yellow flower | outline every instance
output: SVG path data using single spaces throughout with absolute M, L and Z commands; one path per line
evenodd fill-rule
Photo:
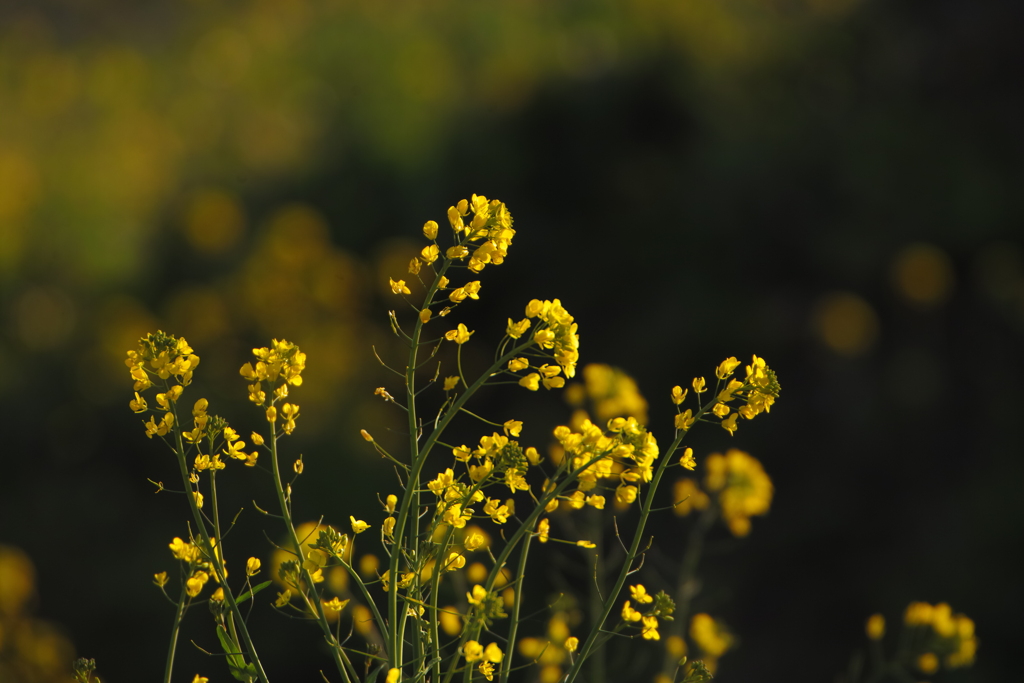
M 684 468 L 693 471 L 696 467 L 696 462 L 694 457 L 692 448 L 687 447 L 680 459 L 680 463 Z
M 699 378 L 695 378 L 692 385 L 696 393 L 702 393 L 707 390 L 705 380 L 702 376 Z
M 436 261 L 439 256 L 439 249 L 437 245 L 430 245 L 421 249 L 421 259 L 428 265 Z
M 210 578 L 206 571 L 198 570 L 186 581 L 186 593 L 191 597 L 196 598 Z
M 445 391 L 449 391 L 454 390 L 457 386 L 459 382 L 460 378 L 457 376 L 450 376 L 445 378 L 443 388 Z
M 583 548 L 590 549 L 596 548 L 596 544 L 592 542 L 584 540 L 579 540 L 581 541 L 577 541 L 576 545 Z
M 660 635 L 657 629 L 658 625 L 657 616 L 642 616 L 642 635 L 645 640 L 660 640 Z
M 577 637 L 573 636 L 568 638 L 564 643 L 564 647 L 567 651 L 571 653 L 576 651 L 578 647 L 579 641 Z
M 396 281 L 389 278 L 389 282 L 392 292 L 396 294 L 411 294 L 411 291 L 406 284 L 405 280 L 400 280 Z
M 193 683 L 208 683 L 209 679 L 207 677 L 203 677 L 197 674 L 196 674 L 192 682 Z
M 504 430 L 507 435 L 515 437 L 520 436 L 521 430 L 523 425 L 523 421 L 513 420 L 508 420 L 503 425 Z
M 369 529 L 371 525 L 361 520 L 357 520 L 352 516 L 350 514 L 350 520 L 352 529 L 355 534 L 359 534 Z
M 722 420 L 721 425 L 725 430 L 729 431 L 732 436 L 738 428 L 737 423 L 738 413 L 733 413 L 728 417 Z
M 459 323 L 457 329 L 446 332 L 444 336 L 447 340 L 455 342 L 460 345 L 466 343 L 474 332 L 468 330 L 464 324 Z
M 683 403 L 687 395 L 688 390 L 683 390 L 680 386 L 676 386 L 672 388 L 671 397 L 674 404 L 679 405 Z
M 129 406 L 132 411 L 136 413 L 141 413 L 146 411 L 148 407 L 145 399 L 141 397 L 137 391 L 135 393 L 135 399 L 130 402 Z
M 629 600 L 626 600 L 621 613 L 622 619 L 627 622 L 635 622 L 641 620 L 642 616 L 638 611 L 632 608 Z
M 632 599 L 639 603 L 645 604 L 653 602 L 654 598 L 646 592 L 645 588 L 642 584 L 638 584 L 630 587 Z
M 706 613 L 699 613 L 692 617 L 690 627 L 690 636 L 692 640 L 707 657 L 717 658 L 723 655 L 732 645 L 732 637 L 726 629 Z
M 483 655 L 488 662 L 499 663 L 503 660 L 503 653 L 499 646 L 496 643 L 492 642 L 485 649 Z
M 382 529 L 384 534 L 389 537 L 393 536 L 394 527 L 396 523 L 395 517 L 387 517 L 382 524 Z
M 220 587 L 210 596 L 210 600 L 214 602 L 223 602 L 224 598 L 225 598 L 223 589 L 224 588 Z
M 481 533 L 475 532 L 470 532 L 463 542 L 465 549 L 469 552 L 475 551 L 484 545 L 485 545 L 486 541 L 485 537 Z
M 331 600 L 322 602 L 324 608 L 334 612 L 340 612 L 350 601 L 347 599 L 343 601 L 339 600 L 336 596 Z
M 449 554 L 442 571 L 452 571 L 461 568 L 465 566 L 465 556 L 453 551 Z
M 539 522 L 537 531 L 538 539 L 541 543 L 545 543 L 549 540 L 550 523 L 547 517 Z
M 508 318 L 507 332 L 508 336 L 514 339 L 520 338 L 529 328 L 531 324 L 529 319 L 525 318 L 518 322 L 513 322 L 511 318 Z
M 865 629 L 868 637 L 872 640 L 881 640 L 885 633 L 885 619 L 883 615 L 877 613 L 870 616 L 866 623 Z
M 720 380 L 724 380 L 733 373 L 736 368 L 741 364 L 735 357 L 731 357 L 721 362 L 716 371 L 716 377 Z
M 599 510 L 603 510 L 605 506 L 606 501 L 604 496 L 595 494 L 586 497 L 586 504 L 591 506 Z
M 529 367 L 529 363 L 527 359 L 521 357 L 519 358 L 515 358 L 509 361 L 508 365 L 508 369 L 513 372 L 518 372 L 526 369 Z
M 161 572 L 154 575 L 154 584 L 160 587 L 165 586 L 168 581 L 168 576 L 167 572 Z
M 460 260 L 469 255 L 469 251 L 467 247 L 460 245 L 455 245 L 446 250 L 446 258 L 454 260 Z
M 401 674 L 401 670 L 397 668 L 391 668 L 389 670 L 384 683 L 399 683 Z M 434 227 L 434 234 L 436 235 L 437 226 L 435 222 Z M 433 221 L 429 221 L 428 223 L 433 223 Z
M 937 657 L 934 653 L 926 652 L 918 657 L 916 663 L 917 668 L 923 673 L 927 675 L 935 673 L 939 667 L 939 662 Z
M 692 410 L 688 409 L 682 413 L 677 414 L 674 419 L 674 427 L 678 430 L 688 431 L 692 426 L 695 420 L 695 419 L 692 415 Z
M 276 407 L 272 406 L 267 409 L 266 414 L 266 418 L 268 422 L 272 423 L 276 422 L 277 418 L 277 411 Z
M 616 500 L 623 504 L 631 504 L 636 500 L 638 493 L 637 487 L 630 485 L 621 485 L 616 488 Z
M 537 373 L 531 373 L 518 381 L 519 385 L 532 391 L 536 391 L 539 389 L 540 379 L 540 375 Z
M 361 436 L 365 440 L 369 442 L 373 442 L 373 438 L 371 434 L 366 430 L 361 428 L 360 432 Z
M 386 498 L 384 510 L 389 513 L 393 513 L 396 508 L 398 500 L 397 496 L 394 494 L 389 494 Z
M 475 640 L 469 640 L 463 647 L 463 654 L 467 662 L 471 663 L 483 659 L 484 648 Z
M 291 589 L 287 589 L 283 592 L 278 594 L 278 599 L 274 602 L 274 606 L 278 608 L 282 608 L 289 604 L 291 597 Z
M 436 239 L 438 232 L 438 224 L 432 220 L 425 221 L 423 228 L 423 233 L 426 238 L 430 240 Z M 388 683 L 395 683 L 389 680 Z
M 481 662 L 478 666 L 478 670 L 484 677 L 487 681 L 493 681 L 494 666 L 490 662 Z

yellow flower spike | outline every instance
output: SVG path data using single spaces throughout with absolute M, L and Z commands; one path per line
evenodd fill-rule
M 508 365 L 508 369 L 513 372 L 518 372 L 527 369 L 529 366 L 529 361 L 525 358 L 514 358 L 509 361 Z
M 518 380 L 519 385 L 532 391 L 536 391 L 539 389 L 541 376 L 537 373 L 532 373 Z
M 246 566 L 246 575 L 250 577 L 257 575 L 260 571 L 261 567 L 261 562 L 258 558 L 254 557 L 250 557 L 247 561 Z
M 167 572 L 161 572 L 154 575 L 154 584 L 162 588 L 167 584 L 168 580 L 168 576 Z
M 515 419 L 506 421 L 503 425 L 503 427 L 505 434 L 515 437 L 519 437 L 524 423 Z
M 454 390 L 457 386 L 459 382 L 460 378 L 457 376 L 449 376 L 444 379 L 443 387 L 444 391 L 449 391 Z
M 394 294 L 411 294 L 411 291 L 406 284 L 405 280 L 400 280 L 396 281 L 390 278 L 389 279 L 389 284 L 391 289 Z
M 885 632 L 885 619 L 883 615 L 877 613 L 870 616 L 867 621 L 865 627 L 866 634 L 869 639 L 877 641 L 883 639 Z
M 361 520 L 357 520 L 352 516 L 350 515 L 351 528 L 356 535 L 362 533 L 371 527 L 371 525 Z
M 463 323 L 459 323 L 457 329 L 449 331 L 445 333 L 445 339 L 455 342 L 460 345 L 468 342 L 474 331 L 469 331 Z
M 550 523 L 548 518 L 544 518 L 538 523 L 537 534 L 538 540 L 542 543 L 546 543 L 549 539 Z
M 708 390 L 705 385 L 706 383 L 704 377 L 694 378 L 692 385 L 696 393 L 703 393 Z

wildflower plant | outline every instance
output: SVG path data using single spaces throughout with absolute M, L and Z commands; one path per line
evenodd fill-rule
M 696 424 L 711 423 L 733 435 L 742 423 L 770 411 L 779 394 L 779 380 L 763 359 L 756 356 L 746 365 L 731 356 L 714 368 L 712 381 L 699 377 L 669 393 L 677 409 L 667 447 L 646 426 L 646 405 L 630 380 L 618 382 L 633 393 L 621 401 L 605 386 L 596 423 L 586 416 L 554 429 L 551 439 L 524 441 L 531 429 L 513 415 L 482 417 L 467 407 L 482 388 L 499 385 L 530 392 L 560 390 L 576 376 L 580 355 L 579 324 L 559 299 L 525 301 L 521 314 L 507 317 L 489 366 L 478 374 L 467 373 L 462 359 L 465 344 L 486 344 L 497 336 L 454 320 L 461 305 L 484 296 L 483 272 L 507 259 L 516 231 L 504 203 L 475 195 L 448 208 L 446 228 L 428 220 L 421 229 L 426 241 L 402 278 L 389 280 L 390 290 L 412 314 L 389 312 L 390 327 L 407 349 L 398 363 L 378 358 L 395 376 L 395 386 L 377 388 L 376 395 L 404 414 L 408 439 L 401 451 L 390 451 L 364 428 L 362 436 L 399 474 L 400 487 L 379 493 L 383 514 L 363 521 L 343 510 L 324 509 L 325 519 L 339 522 L 299 525 L 292 515 L 293 486 L 312 466 L 285 453 L 286 440 L 299 428 L 302 411 L 292 395 L 301 390 L 307 357 L 294 342 L 275 339 L 239 369 L 245 394 L 265 425 L 246 438 L 212 411 L 207 399 L 188 395 L 200 359 L 185 339 L 158 331 L 143 338 L 125 359 L 135 386 L 130 408 L 142 417 L 145 436 L 162 440 L 176 459 L 189 513 L 188 535 L 172 539 L 168 549 L 179 565 L 178 582 L 162 571 L 153 580 L 176 607 L 163 680 L 171 680 L 182 617 L 187 609 L 205 600 L 230 674 L 238 681 L 270 681 L 243 609 L 276 579 L 283 589 L 264 603 L 317 624 L 341 681 L 506 681 L 522 668 L 528 677 L 574 681 L 584 663 L 611 638 L 630 638 L 636 647 L 653 647 L 679 613 L 676 592 L 651 591 L 634 579 L 649 541 L 644 529 L 656 509 L 714 509 L 736 536 L 750 532 L 750 517 L 767 512 L 772 486 L 757 461 L 737 451 L 705 459 L 705 486 L 676 484 L 672 505 L 656 504 L 663 481 L 672 469 L 697 470 L 698 458 L 682 443 Z M 552 520 L 557 509 L 609 511 L 636 508 L 631 528 L 615 527 L 625 553 L 621 564 L 602 568 L 608 582 L 592 600 L 585 630 L 571 634 L 564 618 L 546 645 L 521 632 L 530 553 L 535 544 L 567 544 L 597 555 L 596 537 L 566 537 Z M 255 554 L 225 550 L 226 523 L 218 501 L 217 483 L 239 465 L 267 472 L 277 497 L 273 511 L 288 538 L 275 577 L 264 578 L 265 565 Z M 708 615 L 695 615 L 691 635 L 712 664 L 730 644 Z M 708 680 L 707 666 L 676 655 L 666 668 L 669 679 Z M 445 440 L 455 419 L 483 424 L 473 444 Z M 669 636 L 670 651 L 681 656 L 680 634 Z M 557 669 L 544 669 L 548 650 L 559 659 Z M 351 620 L 351 635 L 343 636 L 342 619 Z

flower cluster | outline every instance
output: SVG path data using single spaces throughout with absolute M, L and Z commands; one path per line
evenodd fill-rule
M 749 420 L 764 412 L 769 412 L 780 392 L 780 387 L 775 373 L 767 365 L 763 359 L 755 355 L 750 365 L 746 366 L 745 380 L 730 379 L 741 363 L 734 357 L 726 358 L 715 370 L 719 388 L 712 403 L 702 407 L 696 416 L 691 408 L 684 411 L 679 407 L 675 420 L 676 430 L 689 430 L 698 417 L 708 411 L 721 420 L 721 426 L 733 435 L 738 428 L 737 421 L 739 417 Z M 672 389 L 671 396 L 673 403 L 680 407 L 685 400 L 690 390 L 677 386 Z M 704 376 L 693 380 L 692 387 L 697 397 L 709 390 Z M 729 404 L 737 400 L 744 400 L 745 404 L 734 411 Z
M 950 606 L 946 603 L 931 604 L 926 602 L 913 602 L 907 608 L 904 615 L 904 623 L 910 632 L 911 652 L 915 667 L 926 675 L 934 674 L 941 666 L 948 668 L 957 668 L 971 665 L 974 661 L 977 645 L 974 621 L 963 614 L 954 614 Z
M 709 456 L 705 462 L 706 470 L 705 485 L 708 491 L 715 493 L 723 517 L 731 532 L 736 536 L 746 536 L 750 530 L 750 517 L 768 513 L 773 494 L 773 484 L 759 461 L 748 454 L 737 449 L 730 449 L 724 456 L 716 453 Z
M 135 381 L 134 390 L 138 393 L 154 385 L 153 376 L 166 381 L 173 376 L 181 386 L 188 386 L 191 382 L 193 373 L 200 360 L 184 338 L 178 338 L 159 331 L 141 338 L 136 349 L 128 351 L 125 363 L 129 368 L 131 376 Z M 145 408 L 145 402 L 136 397 L 136 401 L 141 403 L 141 411 L 133 407 L 134 412 L 142 412 Z
M 644 640 L 660 640 L 658 617 L 670 621 L 675 610 L 675 604 L 663 590 L 656 595 L 647 594 L 646 588 L 641 584 L 629 586 L 631 599 L 625 601 L 621 613 L 622 621 L 628 624 L 638 624 L 641 630 L 641 634 Z M 639 610 L 632 606 L 633 601 L 637 603 Z

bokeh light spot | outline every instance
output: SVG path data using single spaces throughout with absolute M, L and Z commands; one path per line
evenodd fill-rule
M 836 292 L 824 296 L 819 302 L 815 311 L 813 324 L 815 331 L 822 342 L 833 351 L 843 356 L 854 357 L 864 355 L 874 344 L 879 334 L 879 323 L 877 315 L 871 305 L 860 296 L 850 292 Z
M 900 296 L 910 304 L 925 308 L 934 307 L 942 303 L 949 297 L 954 285 L 954 277 L 952 264 L 945 252 L 931 244 L 914 244 L 906 247 L 893 260 L 891 272 L 893 285 Z
M 191 198 L 186 209 L 183 228 L 189 245 L 197 251 L 206 254 L 215 254 L 224 253 L 236 245 L 243 233 L 245 220 L 242 208 L 236 197 L 224 191 L 215 189 L 206 189 L 198 192 Z

